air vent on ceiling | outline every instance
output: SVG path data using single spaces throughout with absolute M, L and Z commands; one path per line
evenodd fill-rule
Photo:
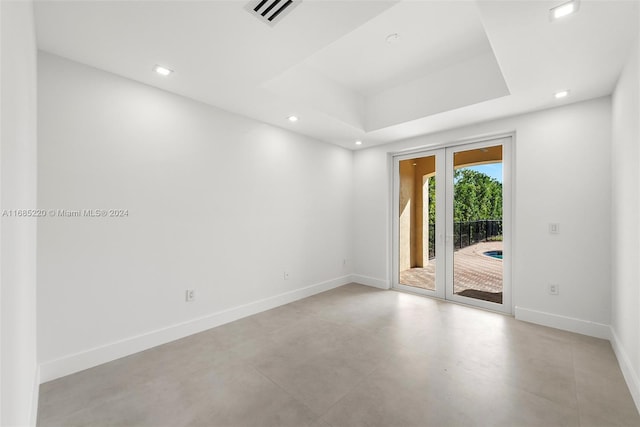
M 298 5 L 302 0 L 253 0 L 245 7 L 249 12 L 263 22 L 271 26 L 275 25 L 276 23 L 280 21 Z

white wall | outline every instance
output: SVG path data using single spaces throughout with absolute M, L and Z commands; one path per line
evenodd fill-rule
M 640 408 L 640 310 L 640 273 L 638 261 L 640 257 L 640 228 L 638 224 L 640 216 L 640 153 L 639 149 L 640 137 L 640 87 L 639 83 L 640 73 L 638 62 L 638 43 L 636 42 L 628 61 L 621 75 L 612 98 L 612 250 L 611 254 L 612 272 L 612 319 L 613 343 L 628 384 L 637 405 Z
M 390 264 L 390 162 L 388 153 L 411 148 L 455 141 L 479 135 L 512 131 L 516 132 L 515 143 L 513 293 L 517 317 L 597 336 L 607 336 L 610 319 L 610 180 L 611 104 L 609 97 L 598 99 L 456 129 L 357 152 L 354 159 L 355 223 L 354 267 L 357 280 L 380 286 L 388 286 L 391 277 Z M 550 281 L 560 284 L 560 295 L 547 295 L 546 287 Z M 560 223 L 561 235 L 547 234 L 550 221 Z
M 47 209 L 128 209 L 128 218 L 45 218 L 39 222 L 38 251 L 39 356 L 44 381 L 193 332 L 248 313 L 348 282 L 352 246 L 352 155 L 350 151 L 270 126 L 49 54 L 39 54 L 39 207 Z M 275 299 L 229 313 L 225 310 L 280 295 Z M 196 289 L 197 301 L 185 304 L 184 293 L 187 288 Z M 285 268 L 290 272 L 290 280 L 282 279 Z M 307 291 L 304 287 L 321 284 Z
M 37 404 L 38 380 L 36 354 L 36 221 L 32 218 L 21 218 L 2 215 L 0 225 L 0 241 L 1 360 L 0 425 L 7 426 L 34 425 Z M 1 25 L 1 83 L 0 210 L 35 209 L 36 203 L 37 159 L 36 112 L 36 49 L 32 5 L 29 1 L 20 2 L 2 1 L 0 5 Z

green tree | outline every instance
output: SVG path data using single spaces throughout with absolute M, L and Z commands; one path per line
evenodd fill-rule
M 435 175 L 429 179 L 429 222 L 431 224 L 435 224 L 435 212 L 436 192 L 435 190 L 436 186 L 436 180 Z
M 462 168 L 455 171 L 454 176 L 454 222 L 464 222 L 480 220 L 502 220 L 502 183 L 491 177 L 483 173 L 468 169 Z M 429 223 L 435 224 L 436 186 L 436 180 L 433 176 L 429 181 Z
M 502 183 L 491 177 L 483 173 L 468 169 L 462 168 L 455 171 L 454 178 L 454 222 L 463 222 L 481 220 L 498 220 L 502 219 Z

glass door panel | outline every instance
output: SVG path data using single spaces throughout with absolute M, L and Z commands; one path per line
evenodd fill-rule
M 503 143 L 495 144 L 475 144 L 449 148 L 447 153 L 448 179 L 447 243 L 448 273 L 447 299 L 453 300 L 492 309 L 504 311 L 504 275 L 505 255 L 503 225 L 505 200 L 503 184 L 505 175 L 503 170 L 504 150 Z
M 400 159 L 396 165 L 397 193 L 397 252 L 394 286 L 402 289 L 444 297 L 444 249 L 438 247 L 443 240 L 444 220 L 444 204 L 439 200 L 444 200 L 444 180 L 439 181 L 437 177 L 444 169 L 444 150 L 437 150 L 428 155 Z M 442 256 L 438 257 L 440 251 Z

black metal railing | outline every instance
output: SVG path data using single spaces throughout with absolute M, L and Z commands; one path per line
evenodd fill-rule
M 434 259 L 436 254 L 435 253 L 435 224 L 431 223 L 429 225 L 429 259 Z
M 502 236 L 502 220 L 478 220 L 480 221 L 460 222 L 454 223 L 454 249 L 460 249 L 482 241 L 486 241 L 490 239 Z
M 497 239 L 501 239 L 503 231 L 502 228 L 502 220 L 476 220 L 478 221 L 458 222 L 454 222 L 454 250 L 463 248 L 479 242 Z M 435 258 L 435 224 L 429 224 L 429 259 Z

